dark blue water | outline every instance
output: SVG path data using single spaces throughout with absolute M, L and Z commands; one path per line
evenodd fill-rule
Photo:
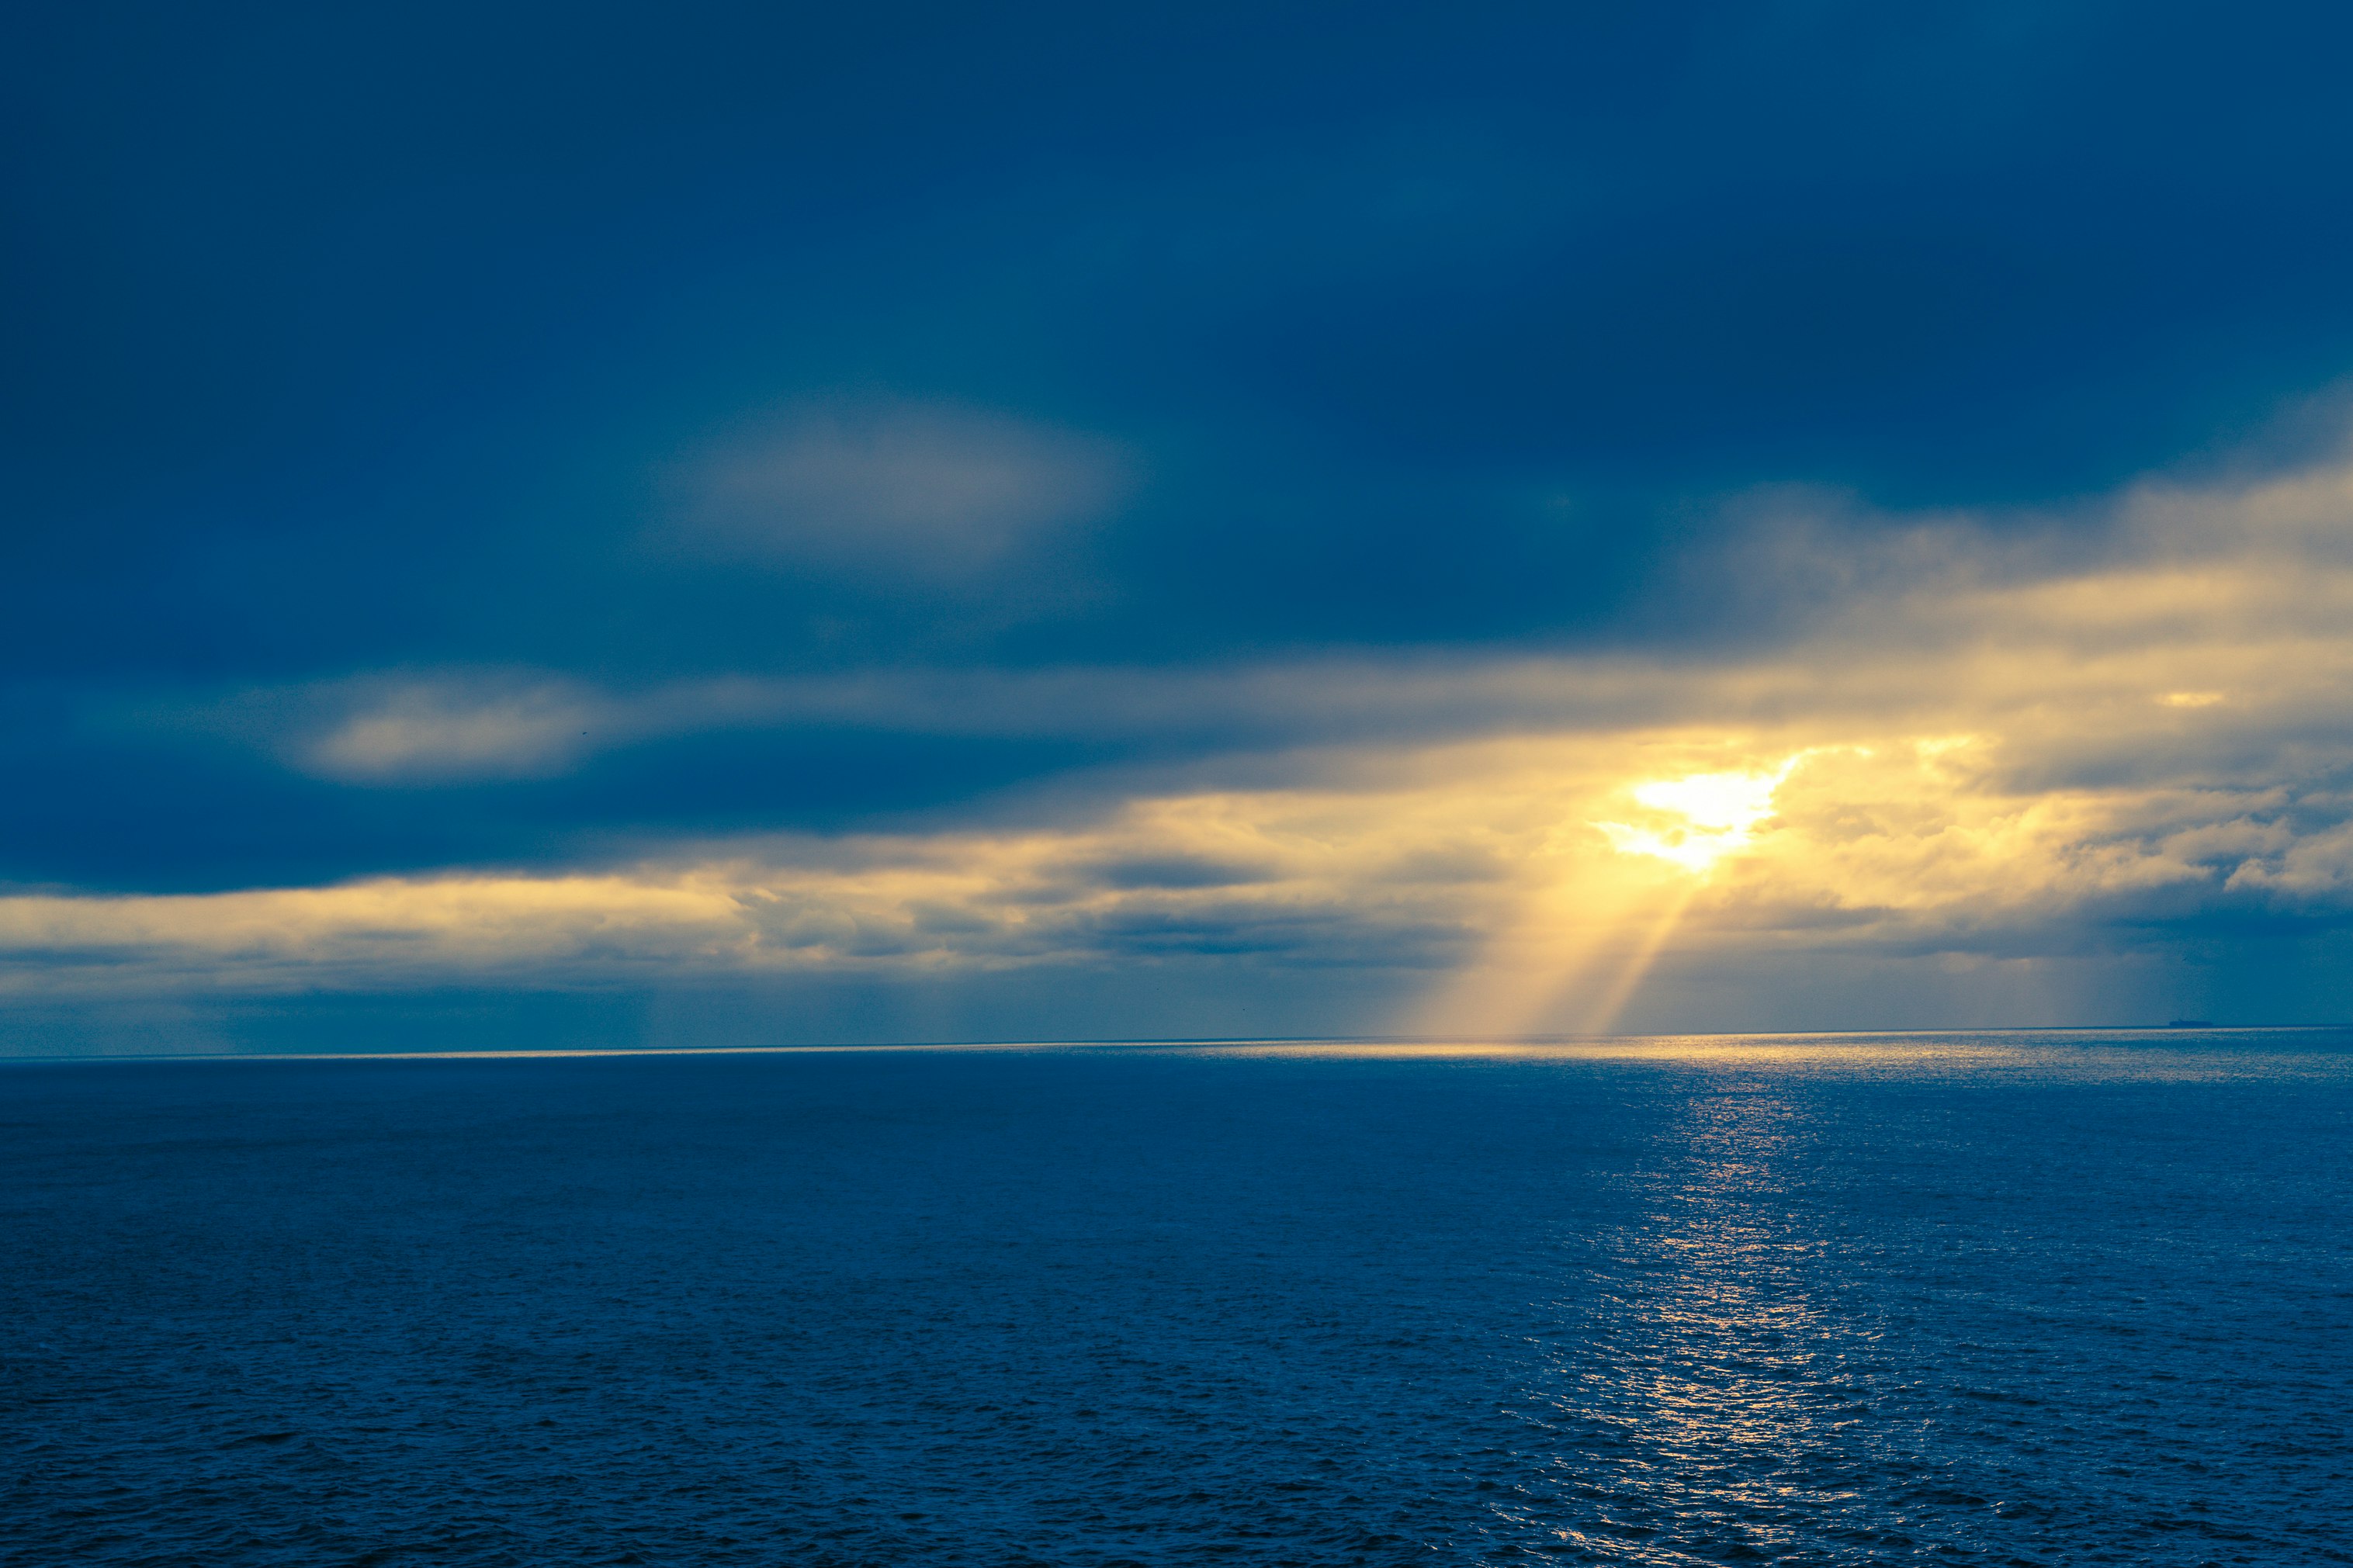
M 11 1066 L 0 1071 L 0 1557 L 12 1563 L 2311 1563 L 2353 1562 L 2353 1039 L 2274 1035 L 1745 1042 L 1440 1057 L 1374 1052 L 1131 1050 Z

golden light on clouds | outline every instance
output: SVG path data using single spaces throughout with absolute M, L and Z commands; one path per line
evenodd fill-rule
M 1703 874 L 1725 856 L 1749 845 L 1758 826 L 1773 815 L 1773 795 L 1800 759 L 1794 756 L 1770 772 L 1728 772 L 1700 773 L 1637 784 L 1629 793 L 1636 804 L 1678 820 L 1663 827 L 1633 826 L 1615 821 L 1597 821 L 1594 825 L 1619 852 L 1651 856 Z
M 1748 847 L 1775 812 L 1775 794 L 1806 757 L 1802 751 L 1768 768 L 1716 769 L 1641 782 L 1609 792 L 1647 814 L 1641 824 L 1596 818 L 1588 823 L 1613 854 L 1578 853 L 1572 835 L 1563 854 L 1560 834 L 1514 916 L 1493 931 L 1482 952 L 1425 996 L 1409 1022 L 1412 1033 L 1510 1037 L 1540 1029 L 1593 1034 L 1609 1031 L 1686 917 L 1713 869 Z M 1642 861 L 1665 863 L 1683 875 L 1662 878 L 1641 869 Z
M 733 725 L 844 720 L 860 701 L 885 702 L 904 726 L 1002 734 L 1146 733 L 1239 713 L 1264 734 L 1336 727 L 1235 767 L 1134 773 L 1086 805 L 1023 826 L 685 842 L 595 872 L 476 873 L 171 897 L 0 896 L 0 988 L 20 994 L 98 988 L 269 989 L 469 982 L 587 985 L 634 975 L 958 973 L 1042 966 L 1252 966 L 1385 972 L 1419 997 L 1404 1014 L 1355 1022 L 1451 1035 L 1608 1028 L 1655 977 L 1727 955 L 1768 955 L 1792 975 L 1821 955 L 1883 954 L 1905 963 L 1997 952 L 2020 962 L 2214 910 L 2296 912 L 2353 902 L 2353 744 L 2341 718 L 2353 677 L 2353 469 L 2232 492 L 2140 489 L 2119 499 L 2109 556 L 2047 568 L 1991 537 L 1926 527 L 1875 565 L 1842 543 L 1839 567 L 1868 584 L 1777 646 L 1717 663 L 1517 658 L 1491 663 L 1260 667 L 1166 681 L 1134 672 L 1065 671 L 944 687 L 712 687 L 677 711 Z M 645 728 L 620 699 L 574 689 L 518 707 L 517 688 L 380 700 L 407 729 L 349 731 L 438 758 L 588 709 Z M 521 748 L 531 768 L 566 766 L 560 750 Z

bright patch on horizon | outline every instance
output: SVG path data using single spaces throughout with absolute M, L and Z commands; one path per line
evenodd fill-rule
M 1682 823 L 1654 829 L 1606 821 L 1593 823 L 1620 853 L 1649 855 L 1701 874 L 1752 841 L 1758 826 L 1774 815 L 1773 795 L 1799 759 L 1794 756 L 1771 772 L 1729 772 L 1694 774 L 1637 785 L 1630 793 L 1638 805 L 1682 817 Z
M 2201 708 L 2221 704 L 2224 700 L 2224 694 L 2217 691 L 2176 691 L 2160 696 L 2158 700 L 2161 705 L 2176 708 Z

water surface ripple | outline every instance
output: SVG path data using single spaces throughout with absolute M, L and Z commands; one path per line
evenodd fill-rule
M 1324 1564 L 1982 1563 L 2010 1564 L 2353 1563 L 2353 1037 L 2288 1033 L 1657 1041 L 1528 1048 L 1324 1047 L 7 1065 L 0 1079 L 0 1560 L 10 1563 Z

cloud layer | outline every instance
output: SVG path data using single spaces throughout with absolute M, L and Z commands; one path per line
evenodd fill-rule
M 43 170 L 11 194 L 0 568 L 0 1035 L 37 1013 L 56 1041 L 117 1005 L 357 1020 L 402 998 L 567 998 L 522 1032 L 563 1030 L 576 999 L 749 997 L 731 1028 L 821 1017 L 830 984 L 906 1004 L 875 1032 L 1419 1029 L 2337 1016 L 2342 1012 L 2348 368 L 2353 368 L 2353 102 L 2339 80 L 2353 19 L 2324 5 L 1904 10 L 1854 4 L 1505 8 L 1001 6 L 969 15 L 708 4 L 646 18 L 504 0 L 458 16 L 261 7 L 226 29 L 140 3 L 54 11 L 0 63 L 15 124 Z
M 2109 503 L 2098 551 L 2070 561 L 1994 521 L 1946 516 L 1872 530 L 1781 513 L 1767 549 L 1788 570 L 1844 583 L 1789 641 L 1728 658 L 1338 661 L 1178 671 L 922 672 L 785 682 L 742 678 L 619 696 L 575 681 L 378 677 L 313 693 L 284 759 L 367 787 L 433 788 L 460 776 L 578 767 L 590 748 L 693 729 L 845 722 L 901 729 L 1160 740 L 1173 754 L 1114 768 L 1054 809 L 918 831 L 691 838 L 596 872 L 465 872 L 195 897 L 0 899 L 0 943 L 13 991 L 616 984 L 653 977 L 947 973 L 1121 964 L 1393 971 L 1424 999 L 1400 1027 L 1576 1027 L 1638 962 L 1652 909 L 1675 911 L 1663 955 L 2024 960 L 2171 950 L 2253 930 L 2325 932 L 2353 916 L 2353 739 L 2342 719 L 2353 658 L 2353 468 L 2333 465 L 2241 485 L 2137 486 Z M 1467 973 L 1519 1010 L 1459 997 Z

